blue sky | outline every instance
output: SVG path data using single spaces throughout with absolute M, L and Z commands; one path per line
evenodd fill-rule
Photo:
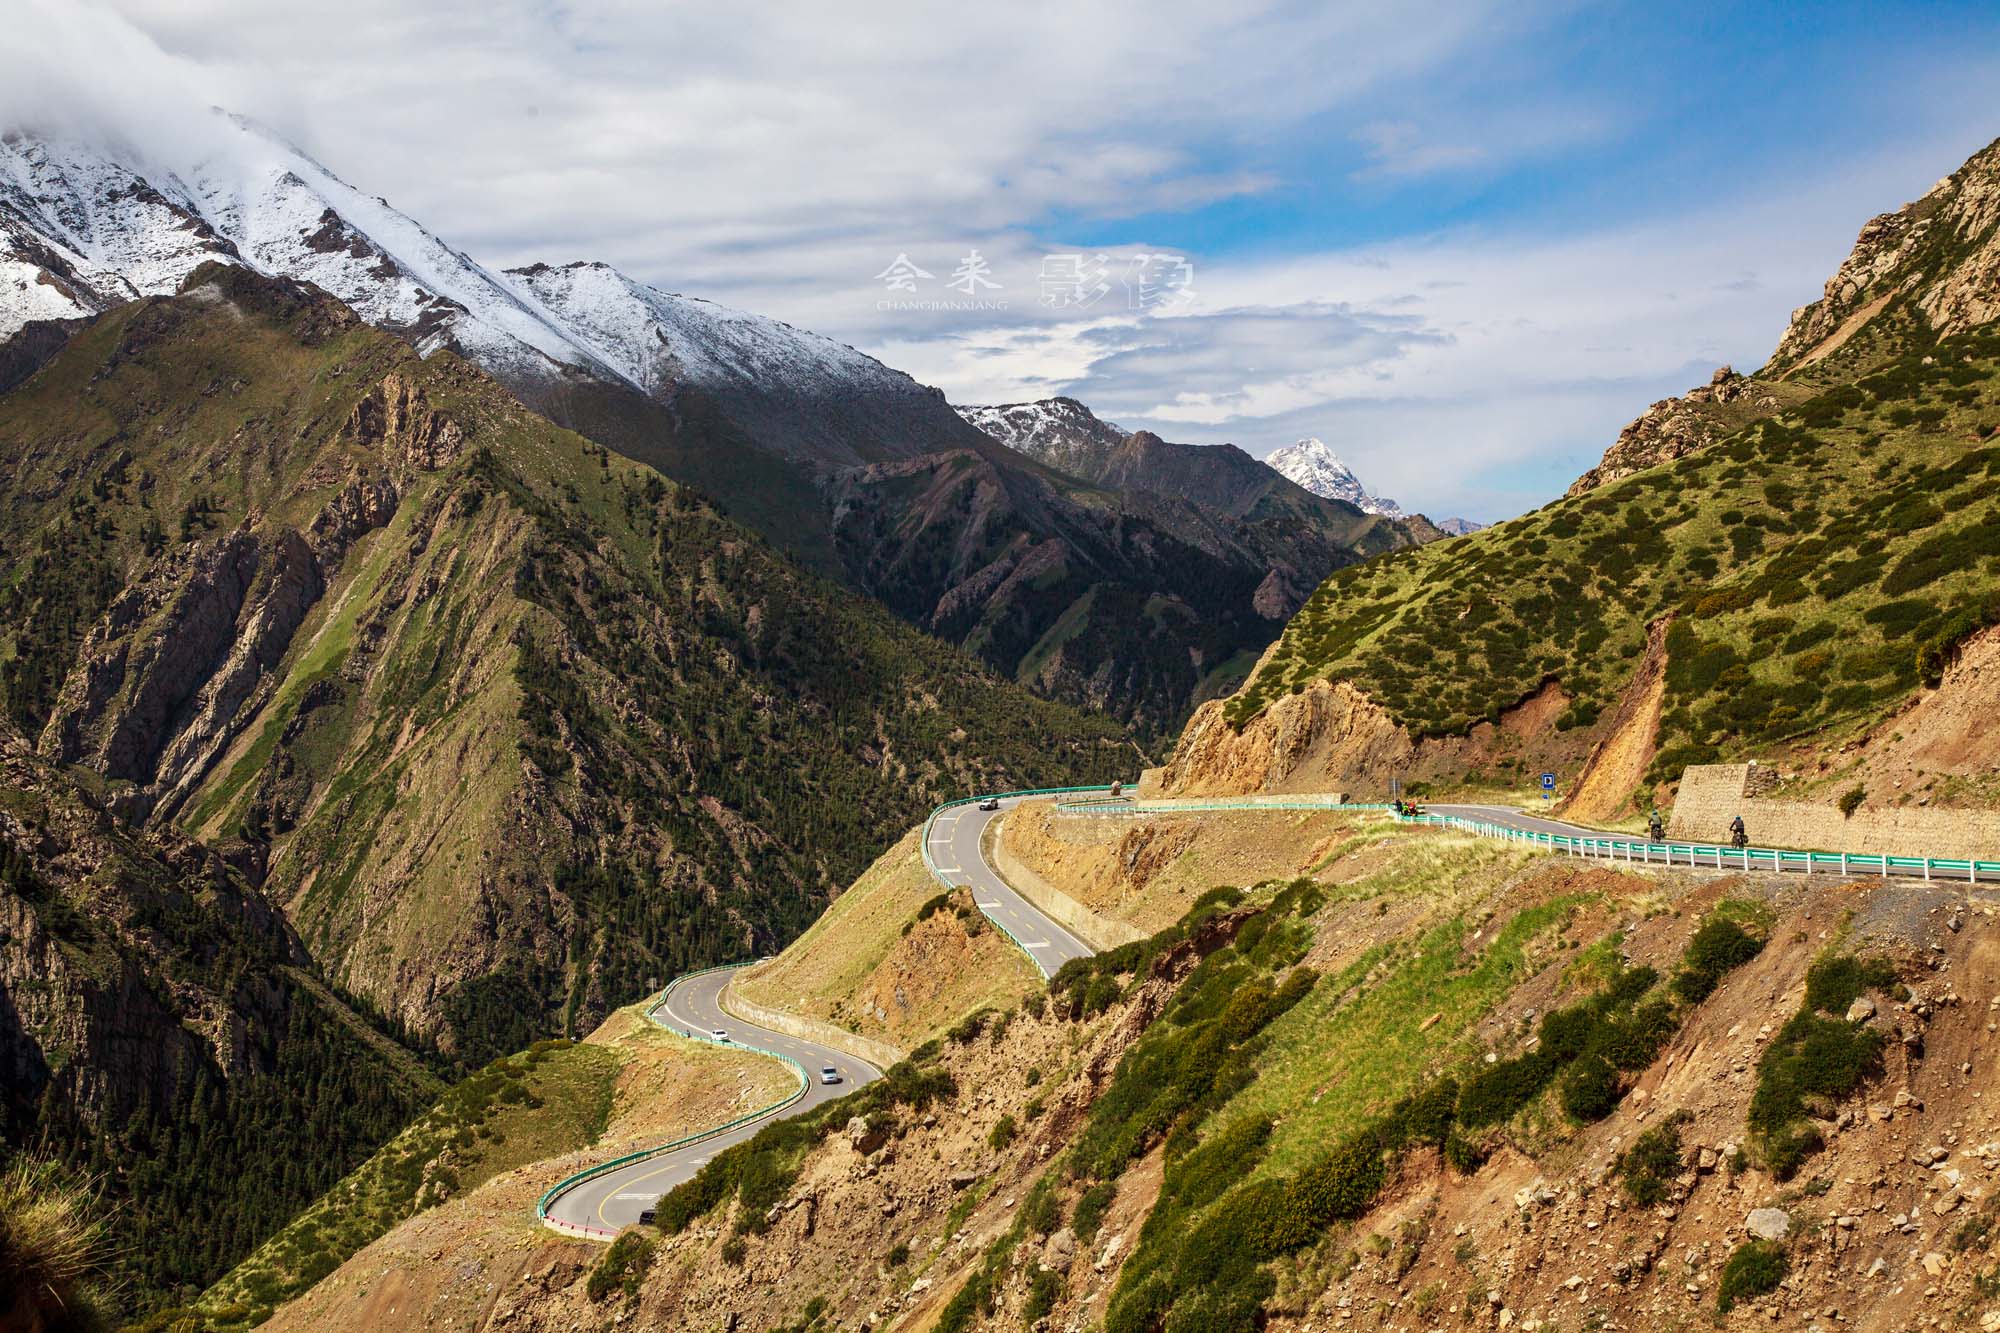
M 137 28 L 158 50 L 154 69 L 78 70 L 64 102 L 104 102 L 128 121 L 171 99 L 224 104 L 268 122 L 460 247 L 494 264 L 600 258 L 661 286 L 767 312 L 854 343 L 968 403 L 1073 393 L 1116 421 L 1196 443 L 1238 442 L 1258 455 L 1308 433 L 1327 439 L 1375 489 L 1438 516 L 1506 517 L 1555 497 L 1648 402 L 1768 354 L 1790 310 L 1816 296 L 1867 218 L 1915 197 L 2000 132 L 2000 8 L 1990 4 L 1686 5 L 1507 2 L 1294 4 L 1100 3 L 732 7 L 548 0 L 311 0 L 282 8 L 245 0 L 110 0 L 59 12 Z M 1051 308 L 1039 298 L 1043 262 L 1065 253 L 1104 257 L 1114 276 L 1144 253 L 1186 259 L 1185 299 L 1136 309 L 1120 287 L 1088 307 Z M 929 271 L 928 299 L 975 248 L 1000 283 L 977 309 L 909 308 L 874 277 L 900 253 Z M 41 5 L 10 32 L 72 21 Z

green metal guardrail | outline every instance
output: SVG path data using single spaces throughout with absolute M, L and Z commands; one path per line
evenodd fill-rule
M 690 1030 L 685 1034 L 692 1039 L 772 1057 L 789 1066 L 799 1081 L 797 1087 L 781 1100 L 719 1125 L 676 1140 L 615 1158 L 559 1180 L 539 1198 L 535 1211 L 537 1220 L 554 1228 L 612 1239 L 617 1233 L 609 1229 L 549 1219 L 548 1207 L 565 1193 L 579 1185 L 614 1170 L 698 1143 L 763 1118 L 775 1116 L 804 1098 L 810 1087 L 810 1078 L 798 1061 L 781 1053 L 733 1041 L 721 1042 Z M 676 986 L 700 976 L 742 967 L 748 964 L 730 964 L 698 970 L 675 978 L 645 1010 L 645 1017 L 658 1027 L 674 1030 L 656 1015 Z
M 1387 811 L 1393 807 L 1385 803 L 1338 802 L 1331 799 L 1303 796 L 1282 800 L 1263 798 L 1213 798 L 1206 800 L 1139 799 L 1119 797 L 1056 802 L 1055 809 L 1058 814 L 1073 817 L 1112 817 L 1160 814 L 1241 811 Z
M 934 808 L 926 818 L 921 831 L 922 857 L 935 882 L 948 889 L 959 887 L 951 884 L 939 869 L 931 852 L 931 830 L 938 816 L 947 810 L 989 799 L 999 800 L 1080 793 L 1108 793 L 1111 789 L 1109 784 L 1102 785 L 1020 790 L 965 797 L 943 803 Z M 982 914 L 1028 957 L 1046 979 L 1053 975 L 1032 950 L 999 919 L 981 907 Z M 977 893 L 973 898 L 977 906 Z
M 1426 814 L 1399 817 L 1402 821 L 1463 829 L 1479 835 L 1523 842 L 1573 854 L 1636 863 L 1698 868 L 1787 871 L 1919 877 L 1931 882 L 1940 879 L 2000 882 L 2000 861 L 1762 848 L 1738 848 L 1688 842 L 1656 842 L 1597 835 L 1572 835 L 1525 829 L 1457 815 Z M 1306 797 L 1288 802 L 1248 798 L 1217 798 L 1207 801 L 1088 800 L 1056 803 L 1057 813 L 1078 816 L 1111 816 L 1247 810 L 1392 810 L 1392 805 L 1376 803 L 1340 803 Z
M 1643 864 L 1683 865 L 1692 868 L 1819 872 L 1959 880 L 2000 882 L 2000 861 L 1760 848 L 1741 848 L 1686 842 L 1652 842 L 1605 836 L 1570 835 L 1524 829 L 1456 815 L 1422 814 L 1402 821 L 1463 829 L 1484 836 L 1523 842 L 1573 854 Z

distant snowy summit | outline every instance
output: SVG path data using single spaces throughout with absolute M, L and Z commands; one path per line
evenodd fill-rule
M 1368 512 L 1396 519 L 1406 518 L 1404 512 L 1395 501 L 1372 495 L 1354 474 L 1321 439 L 1309 437 L 1273 452 L 1266 460 L 1269 466 L 1305 489 L 1325 498 L 1340 500 Z
M 954 405 L 954 410 L 970 424 L 1018 452 L 1078 477 L 1096 478 L 1112 455 L 1131 437 L 1129 431 L 1095 416 L 1087 406 L 1072 397 L 1055 397 L 1050 399 L 1002 405 Z

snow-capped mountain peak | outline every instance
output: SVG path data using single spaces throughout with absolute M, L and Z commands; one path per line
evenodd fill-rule
M 242 118 L 217 112 L 211 141 L 193 162 L 169 170 L 127 149 L 13 132 L 0 139 L 0 337 L 29 319 L 86 315 L 132 297 L 170 293 L 203 261 L 244 262 L 262 271 L 315 283 L 343 299 L 368 321 L 403 332 L 425 352 L 452 343 L 500 373 L 552 368 L 551 363 L 589 364 L 594 360 L 528 298 L 385 202 L 360 192 L 293 145 Z
M 1273 452 L 1266 460 L 1269 466 L 1306 490 L 1325 498 L 1343 501 L 1364 511 L 1395 519 L 1407 517 L 1395 501 L 1372 495 L 1329 446 L 1316 437 L 1309 437 Z
M 825 462 L 845 463 L 910 454 L 964 441 L 970 434 L 934 391 L 851 347 L 766 317 L 655 289 L 600 263 L 539 264 L 507 272 L 492 271 L 377 197 L 365 195 L 291 143 L 247 120 L 217 112 L 207 144 L 171 171 L 125 149 L 11 132 L 0 140 L 0 339 L 31 319 L 86 316 L 135 297 L 171 293 L 202 262 L 219 259 L 320 286 L 349 304 L 364 320 L 406 336 L 424 354 L 452 346 L 531 400 L 579 375 L 665 401 L 690 384 L 727 403 L 740 422 L 768 448 Z

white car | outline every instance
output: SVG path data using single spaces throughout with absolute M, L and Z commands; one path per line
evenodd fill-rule
M 989 796 L 979 802 L 978 808 L 983 811 L 996 811 L 1001 807 L 998 798 Z
M 830 1065 L 821 1067 L 820 1074 L 820 1080 L 823 1085 L 833 1085 L 841 1083 L 841 1077 L 836 1067 Z
M 728 1043 L 730 1040 L 729 1035 L 725 1029 L 712 1029 L 709 1035 L 713 1041 L 721 1043 Z

